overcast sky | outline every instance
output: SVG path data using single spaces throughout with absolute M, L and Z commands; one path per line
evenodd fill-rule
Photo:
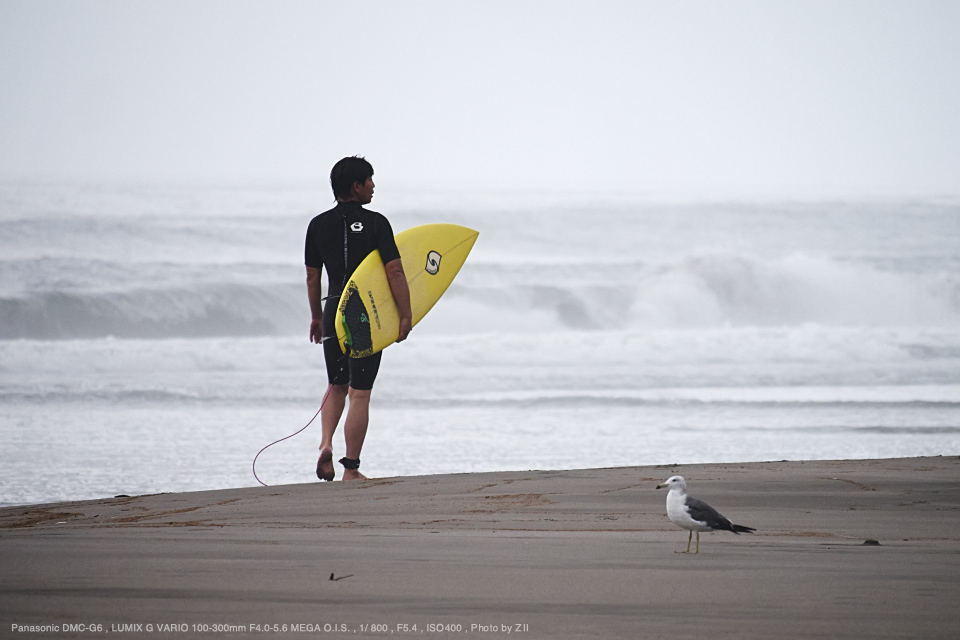
M 155 1 L 143 2 L 0 0 L 0 178 L 39 180 L 317 183 L 340 156 L 362 154 L 375 164 L 379 186 L 607 190 L 631 192 L 809 195 L 960 195 L 960 1 L 651 1 L 475 1 Z

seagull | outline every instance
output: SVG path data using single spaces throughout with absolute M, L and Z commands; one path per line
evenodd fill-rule
M 755 532 L 754 528 L 733 524 L 709 505 L 686 494 L 686 480 L 681 476 L 673 476 L 655 489 L 665 488 L 669 489 L 666 500 L 667 515 L 672 522 L 680 527 L 689 531 L 687 549 L 682 553 L 690 553 L 690 546 L 694 530 L 697 534 L 697 544 L 695 553 L 699 553 L 699 542 L 700 532 L 708 532 L 716 530 L 727 530 L 736 534 Z

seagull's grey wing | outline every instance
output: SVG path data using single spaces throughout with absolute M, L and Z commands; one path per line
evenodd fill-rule
M 690 517 L 697 521 L 703 522 L 712 529 L 733 531 L 733 527 L 730 521 L 709 505 L 688 495 L 686 499 L 686 503 Z

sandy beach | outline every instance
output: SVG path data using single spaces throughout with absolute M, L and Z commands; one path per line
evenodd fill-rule
M 469 637 L 515 635 L 531 638 L 956 638 L 960 623 L 960 458 L 937 457 L 880 460 L 744 463 L 419 476 L 116 498 L 0 509 L 0 619 L 3 637 L 181 636 Z M 755 535 L 702 534 L 699 555 L 682 554 L 688 535 L 666 518 L 665 492 L 654 487 L 674 473 L 686 476 L 690 494 L 711 504 L 732 521 L 757 528 Z

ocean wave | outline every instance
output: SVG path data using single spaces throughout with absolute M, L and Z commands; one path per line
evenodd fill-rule
M 113 337 L 124 338 L 150 338 L 285 335 L 302 328 L 303 318 L 309 317 L 302 286 L 282 285 L 271 287 L 229 284 L 185 288 L 103 293 L 44 292 L 26 296 L 0 299 L 0 339 L 61 339 Z
M 960 324 L 960 275 L 945 272 L 923 273 L 884 271 L 868 264 L 800 254 L 774 259 L 729 252 L 705 252 L 654 263 L 638 262 L 562 265 L 499 263 L 468 264 L 423 325 L 442 334 L 464 335 L 474 333 L 515 334 L 666 329 L 698 330 L 733 327 L 784 327 L 810 324 L 835 327 L 953 327 Z M 145 338 L 290 335 L 301 331 L 309 313 L 300 269 L 292 265 L 239 262 L 211 265 L 150 263 L 126 268 L 108 260 L 44 261 L 11 260 L 0 265 L 8 281 L 0 292 L 0 339 L 57 339 L 109 337 Z M 956 357 L 918 349 L 918 357 Z
M 960 426 L 897 426 L 893 427 L 887 426 L 830 426 L 828 427 L 799 427 L 794 430 L 809 433 L 835 434 L 844 433 L 882 435 L 945 435 L 960 434 Z M 768 431 L 765 429 L 746 429 L 758 431 Z
M 566 332 L 799 326 L 809 324 L 839 327 L 952 327 L 960 323 L 960 277 L 955 275 L 886 273 L 863 266 L 801 256 L 774 261 L 738 255 L 694 255 L 669 263 L 613 269 L 583 269 L 577 278 L 518 277 L 506 266 L 486 267 L 454 284 L 423 325 L 442 334 Z M 167 288 L 83 292 L 72 286 L 0 298 L 0 339 L 54 339 L 106 337 L 141 338 L 290 335 L 300 331 L 308 312 L 304 287 L 299 283 L 248 283 L 208 281 Z M 956 356 L 918 348 L 918 356 L 931 358 Z M 210 272 L 209 280 L 221 276 L 237 279 L 226 267 Z M 178 271 L 172 281 L 188 280 Z
M 432 395 L 394 395 L 387 390 L 381 400 L 393 409 L 517 407 L 527 410 L 558 408 L 588 408 L 599 411 L 615 408 L 645 407 L 762 408 L 796 409 L 801 408 L 854 408 L 861 411 L 901 408 L 960 410 L 960 385 L 899 385 L 871 387 L 771 387 L 629 389 L 572 391 L 544 389 L 525 391 Z M 319 400 L 320 395 L 315 387 L 246 386 L 226 388 L 219 386 L 160 385 L 152 388 L 107 384 L 99 386 L 79 381 L 46 386 L 5 385 L 0 391 L 0 402 L 7 404 L 103 403 L 146 404 L 150 403 L 256 405 L 312 404 Z
M 450 318 L 450 325 L 482 329 L 494 321 L 499 331 L 539 331 L 554 329 L 584 329 L 703 328 L 737 326 L 793 326 L 807 324 L 856 327 L 931 327 L 956 326 L 960 321 L 960 275 L 946 272 L 922 273 L 884 271 L 868 264 L 800 254 L 774 259 L 729 252 L 693 253 L 660 263 L 582 266 L 573 273 L 558 264 L 551 279 L 549 267 L 516 265 L 482 266 L 449 294 L 461 307 L 446 303 L 436 312 Z
M 524 391 L 494 392 L 437 397 L 421 397 L 405 399 L 413 404 L 444 404 L 470 406 L 501 405 L 536 406 L 540 405 L 571 406 L 584 405 L 615 406 L 680 405 L 817 406 L 848 406 L 871 407 L 898 406 L 960 408 L 960 385 L 884 385 L 880 386 L 835 386 L 815 387 L 811 386 L 747 387 L 701 387 L 591 390 L 540 389 Z M 391 402 L 404 402 L 403 398 L 395 398 Z
M 499 398 L 473 399 L 458 398 L 442 399 L 400 399 L 390 401 L 393 408 L 439 408 L 443 409 L 464 408 L 482 409 L 500 407 L 509 407 L 526 410 L 549 409 L 589 409 L 593 411 L 602 411 L 617 408 L 666 407 L 682 410 L 693 408 L 721 408 L 730 409 L 747 408 L 785 410 L 855 408 L 859 410 L 903 408 L 922 409 L 936 409 L 954 411 L 960 409 L 960 402 L 914 400 L 901 402 L 872 401 L 841 401 L 785 400 L 779 401 L 745 400 L 667 399 L 648 399 L 624 397 L 619 398 L 584 395 L 573 395 L 562 397 L 543 397 L 525 400 Z
M 29 405 L 78 404 L 88 404 L 101 406 L 105 403 L 127 406 L 142 404 L 157 404 L 171 406 L 197 405 L 210 406 L 214 405 L 235 406 L 287 406 L 301 404 L 308 408 L 319 401 L 317 397 L 306 395 L 302 396 L 269 394 L 254 395 L 247 389 L 235 392 L 226 391 L 218 392 L 183 390 L 145 389 L 104 389 L 94 390 L 82 388 L 15 390 L 17 389 L 0 389 L 0 401 L 8 406 L 20 403 Z

